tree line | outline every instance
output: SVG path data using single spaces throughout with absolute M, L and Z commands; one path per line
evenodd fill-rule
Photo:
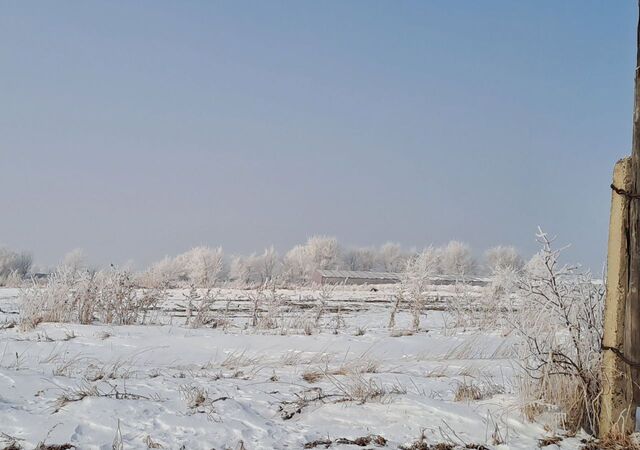
M 334 270 L 375 271 L 400 273 L 416 269 L 416 265 L 422 265 L 430 274 L 457 277 L 466 277 L 492 273 L 499 267 L 521 268 L 525 262 L 513 246 L 498 246 L 488 249 L 479 261 L 468 244 L 454 240 L 443 246 L 430 246 L 420 251 L 404 249 L 400 244 L 389 242 L 377 247 L 343 247 L 336 238 L 325 236 L 312 236 L 304 243 L 295 246 L 281 256 L 272 245 L 259 253 L 226 256 L 221 247 L 198 246 L 176 256 L 167 256 L 135 274 L 139 284 L 148 286 L 164 284 L 173 286 L 185 284 L 206 287 L 221 282 L 232 282 L 240 286 L 252 286 L 275 280 L 291 284 L 307 284 L 316 270 Z M 31 276 L 33 259 L 29 253 L 0 248 L 0 285 L 14 285 Z M 58 269 L 48 271 L 89 269 L 84 252 L 75 249 L 63 257 Z

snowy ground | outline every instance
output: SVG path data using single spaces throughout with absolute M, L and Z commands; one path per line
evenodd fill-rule
M 31 449 L 44 440 L 48 445 L 69 443 L 81 449 L 111 449 L 121 437 L 124 449 L 146 448 L 185 449 L 291 449 L 312 448 L 313 441 L 326 441 L 334 449 L 361 448 L 351 442 L 361 437 L 382 436 L 385 440 L 373 439 L 365 448 L 396 448 L 416 441 L 423 432 L 429 444 L 481 444 L 490 449 L 536 449 L 539 439 L 549 435 L 541 424 L 527 423 L 520 414 L 514 386 L 511 338 L 499 332 L 453 329 L 441 302 L 447 291 L 436 293 L 419 334 L 404 333 L 411 320 L 407 312 L 399 314 L 395 333 L 386 329 L 391 306 L 388 288 L 375 292 L 357 288 L 333 292 L 322 319 L 323 327 L 309 336 L 294 327 L 260 331 L 246 325 L 250 319 L 247 291 L 223 290 L 217 299 L 229 323 L 226 327 L 194 329 L 184 326 L 184 291 L 174 291 L 151 325 L 121 326 L 42 324 L 32 331 L 22 332 L 16 327 L 0 330 L 0 432 L 13 436 L 24 449 Z M 318 291 L 286 292 L 290 306 L 287 315 L 313 318 Z M 1 289 L 0 294 L 0 324 L 17 320 L 18 290 Z M 568 438 L 547 448 L 575 449 L 580 446 L 577 438 Z M 465 393 L 480 400 L 455 399 Z M 340 316 L 344 321 L 336 331 L 334 322 Z

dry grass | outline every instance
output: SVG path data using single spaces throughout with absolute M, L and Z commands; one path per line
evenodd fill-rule
M 228 353 L 225 358 L 220 365 L 224 368 L 233 370 L 238 369 L 244 367 L 251 366 L 255 365 L 259 363 L 259 358 L 255 357 L 251 357 L 246 354 L 246 351 L 236 351 Z
M 112 336 L 112 334 L 108 331 L 98 331 L 100 332 L 96 333 L 96 337 L 101 340 L 105 340 Z
M 5 450 L 20 450 L 23 448 L 20 442 L 21 440 L 15 437 L 2 432 L 0 432 L 0 449 Z
M 480 380 L 466 378 L 461 382 L 458 383 L 454 393 L 454 401 L 478 401 L 493 397 L 495 395 L 504 393 L 504 387 L 495 383 L 490 377 L 486 377 Z
M 131 369 L 125 366 L 125 362 L 118 360 L 113 363 L 100 366 L 93 364 L 88 365 L 85 371 L 84 377 L 89 381 L 109 380 L 130 378 L 131 374 Z
M 56 400 L 54 408 L 54 413 L 58 412 L 65 406 L 70 403 L 81 401 L 85 398 L 90 397 L 97 397 L 101 395 L 96 385 L 87 384 L 83 384 L 79 386 L 68 390 L 63 392 Z
M 363 355 L 353 360 L 346 362 L 334 369 L 325 371 L 332 375 L 354 375 L 366 373 L 376 373 L 379 371 L 380 365 L 379 361 L 370 358 L 363 354 Z
M 454 401 L 458 402 L 465 401 L 476 401 L 480 400 L 484 398 L 481 388 L 472 382 L 467 382 L 466 380 L 458 384 L 454 394 Z
M 299 365 L 303 363 L 302 359 L 303 355 L 303 352 L 290 350 L 285 353 L 280 357 L 280 361 L 283 365 L 288 366 L 295 366 Z
M 311 371 L 305 371 L 302 375 L 302 379 L 308 383 L 312 384 L 317 382 L 324 378 L 324 373 L 319 371 L 309 370 Z
M 367 379 L 360 375 L 352 375 L 349 379 L 343 382 L 332 376 L 328 376 L 328 378 L 345 399 L 343 400 L 356 402 L 362 404 L 372 401 L 383 401 L 390 393 L 385 387 L 373 379 Z
M 390 332 L 390 337 L 401 337 L 412 336 L 416 333 L 415 332 L 411 330 L 394 330 Z
M 329 448 L 332 444 L 343 445 L 351 445 L 361 447 L 366 447 L 370 445 L 374 445 L 378 447 L 385 447 L 387 444 L 387 439 L 380 435 L 369 435 L 352 439 L 346 438 L 338 438 L 334 440 L 328 439 L 321 439 L 309 442 L 304 445 L 304 449 L 311 449 L 319 447 Z
M 544 375 L 538 381 L 525 376 L 519 379 L 519 393 L 523 403 L 521 408 L 526 419 L 532 422 L 544 418 L 545 423 L 550 429 L 562 428 L 572 433 L 580 429 L 585 420 L 588 409 L 587 400 L 581 381 L 575 378 L 566 376 Z
M 74 445 L 69 443 L 61 444 L 45 444 L 43 441 L 36 446 L 34 450 L 68 450 L 75 449 L 78 448 Z
M 542 448 L 553 445 L 558 445 L 562 442 L 563 438 L 563 437 L 555 435 L 553 436 L 546 437 L 538 440 L 538 448 Z
M 79 365 L 82 361 L 88 359 L 80 355 L 80 354 L 69 356 L 65 353 L 54 356 L 51 362 L 55 362 L 56 366 L 53 368 L 52 373 L 55 376 L 71 377 L 77 365 Z
M 197 386 L 189 385 L 184 385 L 180 387 L 181 395 L 187 404 L 188 414 L 194 414 L 201 413 L 206 414 L 208 418 L 213 418 L 215 413 L 215 409 L 209 395 L 209 392 L 205 389 Z
M 149 397 L 138 394 L 130 393 L 125 389 L 121 391 L 117 386 L 104 383 L 110 389 L 106 391 L 101 391 L 96 384 L 90 384 L 85 382 L 73 388 L 66 389 L 62 393 L 56 400 L 53 413 L 57 413 L 68 404 L 81 401 L 86 398 L 91 397 L 110 398 L 120 400 L 152 400 L 159 401 L 159 396 Z
M 143 442 L 146 446 L 146 448 L 151 449 L 160 449 L 165 447 L 158 442 L 153 440 L 150 435 L 147 435 L 143 441 Z
M 144 322 L 150 311 L 156 308 L 163 295 L 159 292 L 152 295 L 148 292 L 138 293 L 130 273 L 114 269 L 92 273 L 88 271 L 70 271 L 62 267 L 48 278 L 45 285 L 34 284 L 20 291 L 20 327 L 24 332 L 33 329 L 43 322 L 76 323 L 89 324 L 97 320 L 103 323 L 124 325 Z M 67 340 L 76 336 L 70 335 Z
M 593 440 L 585 443 L 581 450 L 640 450 L 640 444 L 637 435 L 629 435 L 625 433 L 612 433 L 607 436 L 598 440 Z
M 445 378 L 449 376 L 450 375 L 446 372 L 448 371 L 448 366 L 444 365 L 446 366 L 438 366 L 430 370 L 425 373 L 425 377 L 430 378 Z
M 180 392 L 187 405 L 188 410 L 188 414 L 206 414 L 210 420 L 218 421 L 217 414 L 214 405 L 216 402 L 229 400 L 229 397 L 225 396 L 214 398 L 211 397 L 207 389 L 193 385 L 184 385 L 180 387 Z

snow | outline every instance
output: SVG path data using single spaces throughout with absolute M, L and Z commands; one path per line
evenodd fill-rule
M 40 324 L 34 331 L 24 332 L 15 327 L 0 330 L 0 432 L 15 437 L 24 448 L 32 449 L 42 440 L 49 444 L 70 443 L 81 449 L 112 449 L 115 436 L 121 435 L 124 448 L 146 448 L 156 443 L 167 449 L 300 449 L 309 441 L 379 435 L 387 439 L 388 449 L 415 441 L 424 432 L 430 444 L 441 442 L 484 444 L 488 449 L 536 449 L 540 438 L 550 435 L 541 423 L 529 423 L 519 414 L 511 336 L 498 331 L 450 329 L 445 313 L 435 302 L 418 333 L 389 333 L 390 286 L 376 292 L 346 288 L 332 293 L 333 303 L 340 303 L 345 325 L 334 334 L 329 313 L 323 318 L 327 325 L 310 336 L 291 328 L 285 336 L 278 330 L 256 330 L 247 326 L 246 291 L 227 289 L 219 291 L 218 302 L 225 308 L 230 301 L 237 304 L 229 328 L 187 328 L 181 315 L 184 291 L 175 290 L 158 315 L 155 324 L 127 326 L 60 324 Z M 17 320 L 18 290 L 0 289 L 0 324 Z M 481 400 L 455 401 L 455 394 L 461 384 L 478 386 L 485 394 Z M 313 301 L 319 294 L 317 290 L 282 291 L 290 301 Z M 565 438 L 557 448 L 577 449 L 578 438 Z M 396 328 L 408 327 L 411 319 L 408 313 L 399 313 Z M 495 446 L 495 428 L 506 443 Z M 319 379 L 306 382 L 302 375 L 315 373 Z M 352 445 L 334 443 L 331 448 L 357 448 Z M 363 391 L 380 392 L 362 400 Z M 302 308 L 289 314 L 311 314 Z M 439 287 L 441 296 L 447 295 L 447 287 Z

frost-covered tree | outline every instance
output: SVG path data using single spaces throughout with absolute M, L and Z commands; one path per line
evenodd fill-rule
M 431 278 L 441 272 L 441 267 L 442 253 L 440 249 L 429 246 L 408 261 L 407 266 L 407 270 L 408 276 L 414 279 L 420 280 L 421 286 L 427 285 Z
M 457 241 L 451 241 L 442 249 L 441 262 L 442 271 L 447 275 L 450 275 L 458 277 L 462 277 L 476 274 L 476 263 L 472 255 L 471 249 L 468 244 Z
M 432 247 L 428 247 L 408 261 L 406 268 L 402 276 L 398 291 L 398 297 L 409 304 L 412 314 L 413 319 L 412 324 L 413 329 L 417 331 L 420 327 L 420 322 L 423 311 L 428 298 L 428 286 L 432 283 L 433 277 L 439 272 L 440 258 L 440 254 L 439 250 Z M 395 310 L 391 315 L 394 320 Z
M 308 281 L 315 270 L 322 269 L 335 269 L 339 267 L 340 261 L 340 248 L 337 239 L 332 237 L 320 236 L 313 236 L 307 240 L 306 244 L 302 245 L 298 245 L 293 248 L 285 255 L 284 262 L 284 271 L 286 276 L 289 281 L 296 282 L 303 282 Z
M 545 260 L 545 256 L 543 252 L 537 252 L 524 265 L 523 270 L 527 276 L 536 277 L 541 277 L 548 272 L 547 265 Z M 562 251 L 565 249 L 561 249 L 558 251 Z
M 229 270 L 229 279 L 237 283 L 242 286 L 248 286 L 251 282 L 251 275 L 249 266 L 248 261 L 253 255 L 248 257 L 240 255 L 232 257 Z
M 181 271 L 175 259 L 165 255 L 163 259 L 154 263 L 144 272 L 140 275 L 139 280 L 142 285 L 149 288 L 159 288 L 168 287 L 178 282 L 181 275 Z
M 224 270 L 224 254 L 221 247 L 215 248 L 200 246 L 192 249 L 176 257 L 176 264 L 181 271 L 183 276 L 191 283 L 201 287 L 209 287 L 219 280 Z
M 380 270 L 388 272 L 401 272 L 405 270 L 409 257 L 402 249 L 400 245 L 396 243 L 388 242 L 381 246 L 378 252 L 378 258 L 379 260 L 378 265 Z
M 272 245 L 259 255 L 254 254 L 247 256 L 237 256 L 233 258 L 230 269 L 230 278 L 235 281 L 244 286 L 254 284 L 261 284 L 274 279 L 280 274 L 281 266 L 281 262 L 277 253 Z
M 272 245 L 264 250 L 264 252 L 256 258 L 257 271 L 260 277 L 261 282 L 265 282 L 270 280 L 274 280 L 279 274 L 281 263 L 278 253 Z
M 354 248 L 343 251 L 341 267 L 347 270 L 362 271 L 371 271 L 379 268 L 379 255 L 375 248 L 362 247 L 364 248 Z
M 522 269 L 524 265 L 524 261 L 514 246 L 497 246 L 489 249 L 485 252 L 485 263 L 489 271 L 492 273 L 502 270 L 508 269 L 512 269 L 517 271 Z
M 0 248 L 0 284 L 4 284 L 8 278 L 22 279 L 30 270 L 32 265 L 32 258 L 30 254 L 24 252 L 20 253 L 11 250 L 7 248 Z
M 338 242 L 336 238 L 324 236 L 313 236 L 307 240 L 306 246 L 312 265 L 312 269 L 336 269 L 339 263 L 340 250 Z
M 309 254 L 305 245 L 297 245 L 285 254 L 283 265 L 284 274 L 287 280 L 294 283 L 306 281 L 312 266 Z
M 77 248 L 65 254 L 56 270 L 60 276 L 71 278 L 77 277 L 80 272 L 86 272 L 88 268 L 86 253 L 83 249 Z

